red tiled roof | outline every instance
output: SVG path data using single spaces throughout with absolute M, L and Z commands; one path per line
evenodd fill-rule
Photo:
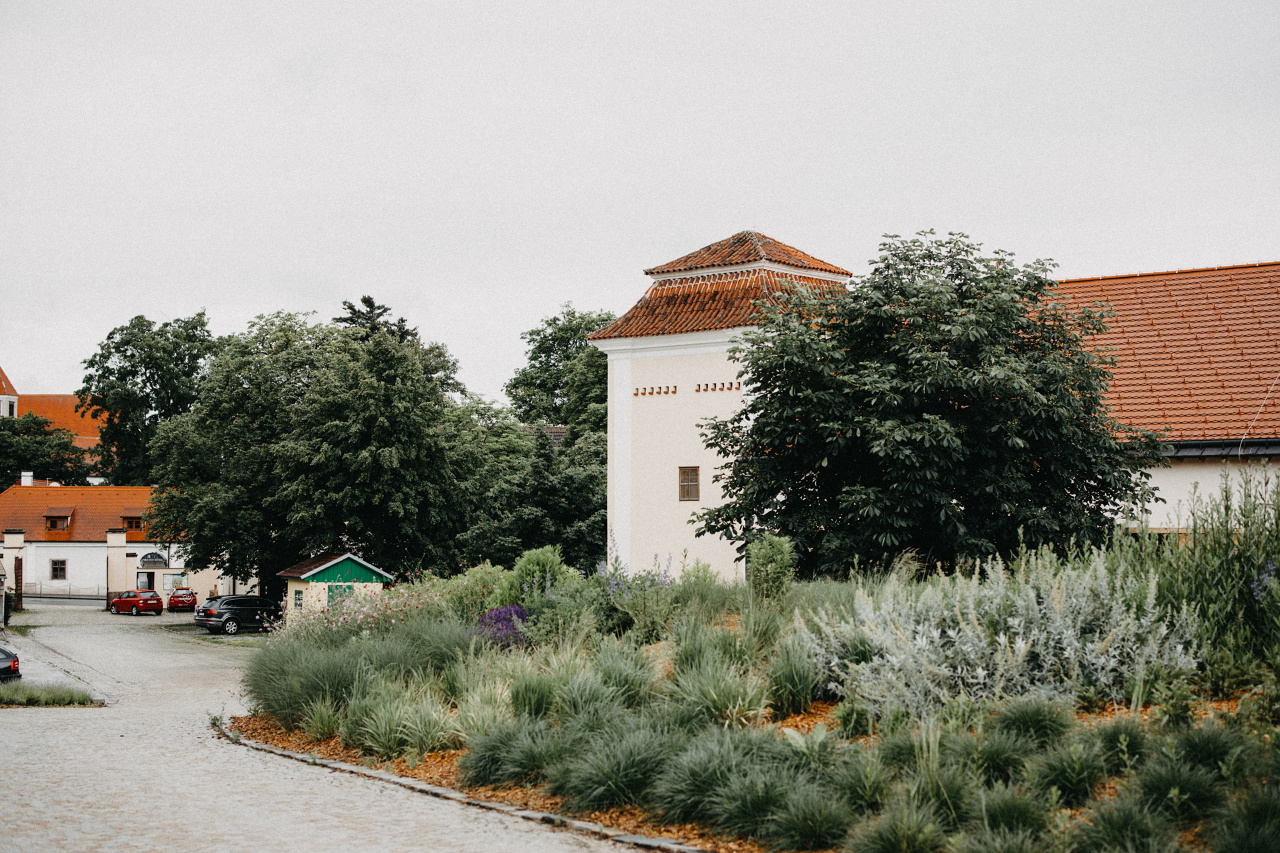
M 770 261 L 799 269 L 820 271 L 845 276 L 851 275 L 848 271 L 813 257 L 797 249 L 754 231 L 744 231 L 665 264 L 644 271 L 646 275 L 654 275 L 718 267 L 736 266 L 764 261 Z
M 5 373 L 0 367 L 0 395 L 7 396 L 17 396 L 17 392 Z
M 71 431 L 75 437 L 72 442 L 81 449 L 88 449 L 98 446 L 100 439 L 97 421 L 75 411 L 78 400 L 77 395 L 45 394 L 24 394 L 19 397 L 17 411 L 20 416 L 29 412 L 52 421 L 54 427 Z
M 665 335 L 751 326 L 756 302 L 786 287 L 798 284 L 823 289 L 840 286 L 828 279 L 821 279 L 767 269 L 754 268 L 660 280 L 654 283 L 636 305 L 615 322 L 588 336 L 589 340 Z
M 1114 311 L 1108 332 L 1093 339 L 1100 348 L 1109 348 L 1117 361 L 1107 399 L 1115 417 L 1123 423 L 1167 432 L 1170 441 L 1255 439 L 1280 436 L 1280 383 L 1272 387 L 1280 373 L 1280 262 L 1062 281 L 1059 288 L 1077 307 L 1097 302 L 1108 303 Z
M 97 486 L 77 486 L 15 485 L 0 493 L 0 529 L 23 529 L 26 541 L 55 541 L 106 542 L 106 530 L 122 528 L 124 519 L 149 502 L 151 489 L 147 487 Z M 71 520 L 66 531 L 45 531 L 45 516 L 54 510 L 64 517 L 70 514 Z M 141 541 L 146 538 L 142 531 L 128 531 L 127 541 Z
M 316 556 L 302 561 L 276 574 L 276 577 L 300 579 L 310 572 L 328 563 L 346 556 L 344 551 Z

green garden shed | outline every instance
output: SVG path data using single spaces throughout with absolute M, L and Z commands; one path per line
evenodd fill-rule
M 319 611 L 347 597 L 367 595 L 381 590 L 394 579 L 390 574 L 351 553 L 328 554 L 310 558 L 277 573 L 277 577 L 286 579 L 288 583 L 285 606 L 286 612 Z

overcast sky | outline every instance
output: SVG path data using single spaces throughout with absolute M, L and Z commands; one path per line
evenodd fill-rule
M 0 364 L 21 393 L 74 393 L 87 359 L 110 329 L 141 313 L 159 322 L 206 309 L 216 334 L 240 332 L 254 315 L 283 309 L 335 317 L 342 301 L 372 295 L 453 351 L 467 387 L 493 400 L 524 357 L 521 334 L 570 300 L 578 309 L 628 310 L 649 284 L 642 271 L 745 229 L 754 229 L 856 272 L 864 271 L 884 233 L 962 230 L 988 247 L 1057 260 L 1063 278 L 1280 260 L 1280 3 L 1085 2 L 575 3 L 397 2 L 68 2 L 0 0 Z

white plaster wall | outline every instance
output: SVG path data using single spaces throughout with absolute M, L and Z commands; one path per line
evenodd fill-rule
M 26 541 L 23 548 L 23 583 L 40 583 L 43 592 L 65 591 L 68 587 L 80 589 L 105 588 L 107 583 L 107 546 L 105 542 L 58 542 Z M 155 551 L 166 554 L 166 548 L 155 543 L 128 542 L 125 547 L 129 553 L 143 554 Z M 156 586 L 162 593 L 162 575 L 183 569 L 182 560 L 175 555 L 170 555 L 171 569 L 156 569 Z M 62 559 L 67 560 L 67 577 L 65 581 L 51 580 L 51 560 Z M 138 570 L 132 569 L 131 574 Z
M 1171 529 L 1187 526 L 1193 492 L 1197 492 L 1202 499 L 1211 497 L 1219 493 L 1224 473 L 1232 479 L 1233 485 L 1237 482 L 1243 467 L 1260 473 L 1264 463 L 1256 459 L 1173 459 L 1168 469 L 1150 469 L 1151 483 L 1165 503 L 1154 504 L 1150 509 L 1148 524 L 1154 529 Z
M 711 480 L 722 460 L 704 447 L 697 424 L 709 417 L 729 417 L 741 407 L 741 391 L 718 389 L 736 387 L 738 366 L 728 360 L 729 332 L 715 332 L 627 341 L 640 346 L 615 349 L 608 340 L 598 345 L 609 354 L 609 526 L 620 555 L 632 570 L 647 570 L 657 564 L 678 574 L 682 561 L 704 560 L 727 581 L 742 576 L 733 544 L 719 537 L 696 537 L 692 513 L 721 502 L 720 490 Z M 700 500 L 679 501 L 679 467 L 699 467 Z M 694 390 L 715 383 L 716 391 Z

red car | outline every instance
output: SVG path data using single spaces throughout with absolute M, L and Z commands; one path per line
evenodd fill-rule
M 176 612 L 179 610 L 190 610 L 194 612 L 197 602 L 196 595 L 191 588 L 183 587 L 172 589 L 168 602 L 168 608 L 170 612 Z
M 123 593 L 111 600 L 109 607 L 111 613 L 129 612 L 135 615 L 145 612 L 153 612 L 157 615 L 161 614 L 164 608 L 164 602 L 157 592 L 150 590 L 131 590 Z

